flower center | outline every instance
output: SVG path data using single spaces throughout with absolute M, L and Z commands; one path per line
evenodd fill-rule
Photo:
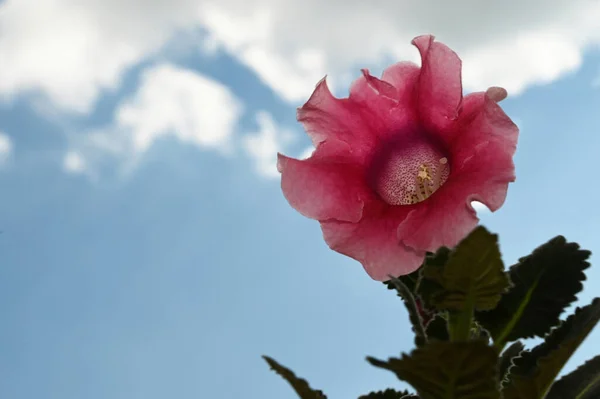
M 443 153 L 440 148 L 423 136 L 414 136 L 409 140 L 404 140 L 400 143 L 394 143 L 386 145 L 378 152 L 370 172 L 370 181 L 373 188 L 385 202 L 391 205 L 412 205 L 426 200 L 446 182 L 450 172 L 450 166 L 447 158 Z

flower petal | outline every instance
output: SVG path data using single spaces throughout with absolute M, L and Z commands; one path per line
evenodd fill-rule
M 470 191 L 472 195 L 478 196 L 475 200 L 483 203 L 493 212 L 499 209 L 503 204 L 505 200 L 509 183 L 515 181 L 515 169 L 511 153 L 500 147 L 497 143 L 490 141 L 490 142 L 480 145 L 472 156 L 464 162 L 460 169 L 454 171 L 450 177 L 456 187 L 457 193 L 461 190 Z
M 412 62 L 399 62 L 392 65 L 385 69 L 382 75 L 382 80 L 389 83 L 395 87 L 398 93 L 397 97 L 400 102 L 413 102 L 414 98 L 415 90 L 421 70 L 419 66 Z
M 362 69 L 363 76 L 355 80 L 351 86 L 349 100 L 356 108 L 356 112 L 360 113 L 365 124 L 369 126 L 372 135 L 380 140 L 395 137 L 399 134 L 415 132 L 419 124 L 415 102 L 414 89 L 417 83 L 418 74 L 407 71 L 405 81 L 397 86 L 372 76 L 367 69 Z
M 321 143 L 311 157 L 305 160 L 297 160 L 278 153 L 278 169 L 282 175 L 281 185 L 284 196 L 293 208 L 306 217 L 318 220 L 334 219 L 343 221 L 356 222 L 361 219 L 365 202 L 373 199 L 372 191 L 367 187 L 363 170 L 356 165 L 348 162 L 344 157 L 339 155 L 342 151 L 340 147 L 347 146 L 343 143 L 333 141 Z
M 415 208 L 397 230 L 397 236 L 399 240 L 409 247 L 427 251 L 434 252 L 442 246 L 453 247 L 473 229 L 479 221 L 474 210 L 467 205 L 467 198 L 446 196 L 443 200 L 438 200 L 434 206 L 432 201 L 426 205 Z
M 478 219 L 470 201 L 480 201 L 493 211 L 497 210 L 505 200 L 509 183 L 515 180 L 514 167 L 511 157 L 506 157 L 491 141 L 478 148 L 477 152 L 463 164 L 459 172 L 452 171 L 447 182 L 427 200 L 414 207 L 414 209 L 398 228 L 398 238 L 409 247 L 433 252 L 442 246 L 453 247 L 477 225 Z
M 427 130 L 439 135 L 441 139 L 446 140 L 446 136 L 453 133 L 452 126 L 458 117 L 462 100 L 461 61 L 457 54 L 445 45 L 434 41 L 434 36 L 424 35 L 415 38 L 412 42 L 418 49 L 421 55 L 422 63 L 418 89 L 418 108 L 422 122 Z
M 354 83 L 366 83 L 372 90 L 376 94 L 392 100 L 393 103 L 397 103 L 399 97 L 399 93 L 396 87 L 388 82 L 379 79 L 373 76 L 369 73 L 368 69 L 361 69 L 364 79 L 360 79 Z M 352 88 L 351 90 L 351 96 L 352 94 Z
M 386 213 L 375 217 L 365 217 L 357 223 L 348 223 L 333 221 L 321 222 L 324 239 L 331 249 L 359 261 L 372 279 L 379 281 L 388 280 L 390 275 L 395 277 L 408 274 L 414 271 L 422 264 L 425 253 L 421 251 L 416 251 L 403 245 L 397 238 L 396 233 L 397 226 L 405 218 L 407 210 L 397 207 L 388 209 Z
M 507 93 L 506 89 L 502 88 L 503 87 L 492 86 L 487 89 L 486 93 L 493 101 L 498 102 L 502 101 L 503 100 L 507 97 L 508 93 Z
M 492 86 L 484 93 L 475 93 L 462 98 L 461 59 L 445 45 L 435 42 L 431 35 L 416 37 L 412 42 L 421 54 L 421 67 L 411 63 L 398 63 L 385 70 L 381 79 L 371 76 L 367 70 L 352 84 L 348 98 L 338 99 L 331 94 L 324 78 L 317 86 L 307 103 L 298 109 L 297 118 L 304 126 L 316 149 L 309 159 L 302 161 L 278 155 L 278 167 L 282 175 L 282 190 L 289 203 L 303 215 L 320 221 L 325 240 L 332 249 L 360 261 L 372 279 L 383 280 L 412 272 L 421 265 L 426 251 L 435 251 L 441 246 L 453 247 L 477 225 L 478 219 L 470 201 L 480 201 L 494 212 L 504 203 L 509 183 L 515 180 L 513 157 L 518 139 L 518 129 L 496 103 L 506 98 L 506 90 Z M 393 206 L 383 201 L 373 190 L 373 174 L 380 173 L 373 161 L 385 155 L 384 149 L 407 145 L 402 139 L 420 134 L 444 154 L 435 159 L 450 166 L 441 180 L 435 174 L 435 190 L 431 196 L 413 205 Z
M 334 97 L 330 91 L 324 78 L 317 85 L 313 93 L 307 102 L 297 110 L 297 120 L 302 123 L 307 133 L 315 146 L 326 140 L 335 140 L 344 142 L 351 147 L 351 153 L 358 159 L 363 159 L 369 155 L 376 142 L 376 136 L 369 126 L 363 119 L 358 105 L 353 103 L 347 99 L 339 99 Z
M 471 93 L 465 97 L 464 109 L 459 122 L 460 135 L 458 133 L 448 145 L 452 156 L 452 166 L 454 171 L 458 173 L 463 168 L 463 164 L 469 160 L 480 160 L 481 164 L 475 167 L 488 168 L 500 171 L 505 170 L 514 173 L 514 165 L 512 159 L 516 151 L 519 129 L 504 112 L 488 92 Z M 481 153 L 483 147 L 488 155 L 483 159 L 475 154 Z M 492 210 L 498 209 L 494 205 Z
M 518 128 L 489 94 L 481 92 L 471 94 L 465 97 L 464 108 L 457 126 L 461 133 L 454 136 L 449 146 L 451 154 L 451 173 L 447 181 L 438 191 L 409 214 L 398 230 L 398 237 L 410 247 L 434 251 L 441 246 L 453 247 L 476 226 L 478 219 L 470 203 L 474 200 L 484 203 L 492 212 L 500 208 L 505 201 L 509 182 L 515 181 L 515 170 L 513 160 L 518 138 Z

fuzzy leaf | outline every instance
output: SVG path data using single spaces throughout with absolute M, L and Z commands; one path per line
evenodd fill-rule
M 367 395 L 360 396 L 358 399 L 409 399 L 412 395 L 406 390 L 402 391 L 398 391 L 391 389 L 387 389 L 383 391 L 372 392 Z M 418 397 L 414 396 L 413 397 L 418 399 Z
M 491 338 L 488 331 L 483 328 L 482 327 L 479 323 L 475 322 L 471 331 L 471 339 L 477 340 L 476 339 L 486 341 L 484 342 L 489 343 Z
M 554 326 L 558 325 L 561 313 L 576 299 L 576 295 L 582 288 L 582 282 L 585 278 L 584 270 L 590 266 L 586 259 L 591 255 L 589 251 L 581 250 L 577 243 L 567 243 L 564 237 L 559 236 L 534 250 L 531 255 L 521 258 L 518 263 L 512 266 L 508 272 L 513 286 L 502 298 L 496 308 L 487 312 L 477 312 L 475 317 L 492 335 L 498 347 L 502 347 L 505 342 L 513 341 L 520 338 L 543 337 Z
M 489 233 L 483 226 L 479 226 L 460 242 L 456 248 L 450 254 L 444 267 L 434 266 L 433 268 L 426 264 L 422 276 L 424 280 L 431 280 L 444 288 L 430 295 L 429 301 L 437 310 L 446 310 L 461 311 L 467 307 L 481 310 L 494 308 L 500 299 L 503 292 L 508 288 L 510 283 L 504 269 L 497 241 L 497 235 Z
M 516 341 L 511 345 L 501 354 L 499 364 L 499 375 L 503 386 L 509 381 L 510 375 L 510 370 L 514 365 L 514 360 L 524 349 L 524 344 L 520 341 Z
M 593 329 L 600 319 L 600 298 L 595 298 L 592 303 L 586 306 L 579 308 L 558 327 L 552 330 L 544 342 L 529 351 L 522 352 L 520 356 L 514 359 L 515 366 L 511 368 L 511 374 L 510 383 L 504 388 L 504 399 L 539 399 L 544 398 L 558 374 L 575 351 Z
M 461 342 L 431 342 L 421 348 L 417 348 L 409 355 L 404 354 L 401 358 L 391 358 L 387 361 L 383 361 L 370 357 L 366 358 L 372 365 L 389 370 L 395 373 L 398 378 L 407 382 L 413 386 L 421 399 L 500 399 L 500 394 L 497 388 L 497 366 L 498 357 L 495 349 L 480 341 L 465 341 Z
M 292 387 L 298 395 L 300 399 L 328 399 L 321 390 L 313 390 L 309 385 L 307 381 L 298 377 L 289 369 L 281 365 L 271 358 L 267 356 L 263 356 L 263 357 L 269 365 L 271 369 L 284 378 Z
M 582 399 L 595 399 L 600 398 L 600 354 L 585 363 L 581 366 L 569 374 L 565 375 L 561 379 L 554 383 L 545 399 L 561 399 L 565 398 Z
M 443 271 L 451 253 L 450 249 L 446 247 L 440 247 L 436 253 L 428 253 L 425 258 L 422 268 L 419 270 L 420 276 L 416 289 L 418 295 L 423 300 L 424 304 L 427 309 L 433 309 L 433 303 L 435 299 L 440 293 L 444 291 L 444 288 L 438 281 L 442 279 Z M 425 275 L 429 276 L 426 279 Z

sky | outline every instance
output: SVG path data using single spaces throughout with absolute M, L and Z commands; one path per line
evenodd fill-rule
M 325 75 L 337 95 L 344 97 L 364 66 L 377 76 L 389 63 L 419 59 L 409 40 L 420 34 L 433 34 L 462 57 L 465 92 L 503 85 L 510 95 L 501 105 L 521 129 L 515 162 L 517 181 L 510 186 L 505 205 L 494 214 L 479 206 L 480 222 L 498 235 L 506 266 L 558 234 L 593 252 L 591 263 L 600 263 L 600 221 L 596 163 L 600 142 L 600 2 L 596 0 L 507 0 L 503 2 L 400 0 L 349 1 L 233 0 L 0 0 L 0 366 L 0 397 L 14 399 L 295 398 L 293 390 L 262 361 L 261 354 L 272 356 L 333 398 L 349 398 L 387 387 L 405 388 L 391 373 L 368 366 L 366 355 L 384 358 L 412 350 L 413 340 L 404 306 L 395 294 L 369 278 L 358 262 L 330 250 L 324 243 L 318 223 L 300 216 L 283 198 L 275 163 L 277 151 L 299 158 L 311 153 L 310 141 L 295 119 L 295 109 L 307 100 L 317 82 Z M 567 372 L 600 352 L 600 329 L 596 329 L 566 366 Z M 591 268 L 579 304 L 588 304 L 600 286 L 600 265 Z

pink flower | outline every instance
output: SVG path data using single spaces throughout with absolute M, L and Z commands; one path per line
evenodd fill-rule
M 506 90 L 496 87 L 462 97 L 461 61 L 455 53 L 428 34 L 411 41 L 421 53 L 422 67 L 405 61 L 386 68 L 381 79 L 371 76 L 367 70 L 351 85 L 349 98 L 337 99 L 330 93 L 325 79 L 319 82 L 308 102 L 298 109 L 297 118 L 304 126 L 316 148 L 311 157 L 303 161 L 278 154 L 278 168 L 282 176 L 282 190 L 290 205 L 303 215 L 319 221 L 327 244 L 331 249 L 358 260 L 373 279 L 381 281 L 413 272 L 421 265 L 426 251 L 434 252 L 441 246 L 453 247 L 477 225 L 478 219 L 470 203 L 474 200 L 484 203 L 492 212 L 499 209 L 505 200 L 509 183 L 515 180 L 513 157 L 516 149 L 518 128 L 496 103 L 506 97 Z

